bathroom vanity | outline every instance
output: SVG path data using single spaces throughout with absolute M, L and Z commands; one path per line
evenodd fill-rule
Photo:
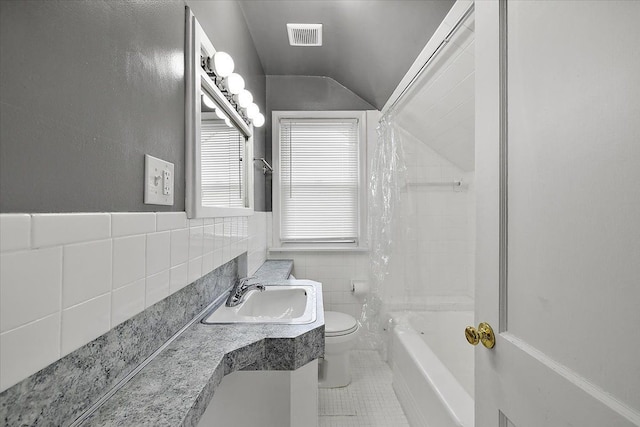
M 316 410 L 313 420 L 317 420 L 317 359 L 324 354 L 324 324 L 322 292 L 320 283 L 305 281 L 315 286 L 316 318 L 312 323 L 300 324 L 246 323 L 206 324 L 196 321 L 92 414 L 82 425 L 93 426 L 149 425 L 160 426 L 186 426 L 241 425 L 242 420 L 261 420 L 260 425 L 287 425 L 296 426 L 309 425 L 309 418 L 299 419 Z M 254 275 L 264 284 L 287 286 L 293 261 L 268 261 Z M 277 420 L 270 424 L 269 417 L 275 415 Z

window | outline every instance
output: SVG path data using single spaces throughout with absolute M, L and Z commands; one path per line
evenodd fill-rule
M 308 246 L 321 247 L 361 247 L 364 233 L 364 212 L 366 192 L 365 182 L 366 130 L 366 113 L 357 112 L 274 112 L 274 157 L 276 164 L 276 173 L 274 177 L 274 212 L 276 236 L 282 247 Z
M 245 159 L 246 139 L 235 127 L 230 127 L 213 113 L 202 113 L 201 132 L 201 179 L 202 205 L 206 207 L 230 207 L 241 208 L 246 206 L 245 175 L 246 163 Z

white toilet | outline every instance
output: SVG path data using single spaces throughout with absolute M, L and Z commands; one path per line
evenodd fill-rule
M 354 346 L 356 337 L 358 332 L 358 325 L 356 321 L 352 316 L 342 313 L 330 311 L 325 311 L 325 355 L 319 366 L 319 388 L 335 388 L 347 386 L 351 381 L 351 376 L 349 364 L 349 350 Z

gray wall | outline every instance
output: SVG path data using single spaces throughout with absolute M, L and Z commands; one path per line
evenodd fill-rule
M 235 71 L 243 76 L 246 88 L 253 94 L 255 102 L 266 117 L 266 81 L 264 72 L 244 17 L 237 1 L 229 1 L 219 0 L 213 1 L 187 0 L 187 4 L 191 9 L 216 49 L 230 54 L 234 58 Z M 254 161 L 254 209 L 258 211 L 265 211 L 265 179 L 260 165 Z M 265 157 L 265 126 L 254 129 L 254 157 Z
M 2 1 L 0 5 L 1 80 L 0 87 L 0 211 L 5 212 L 38 212 L 184 210 L 184 180 L 175 180 L 175 206 L 166 208 L 143 205 L 143 177 L 145 153 L 174 162 L 176 176 L 184 175 L 184 58 L 184 6 L 183 2 L 25 1 Z
M 345 87 L 329 77 L 303 76 L 267 76 L 266 81 L 267 106 L 266 123 L 266 150 L 267 158 L 271 163 L 272 155 L 272 124 L 271 119 L 272 111 L 302 111 L 357 110 L 376 110 L 376 108 Z M 271 180 L 269 176 L 266 182 L 267 210 L 271 212 Z
M 127 1 L 31 1 L 9 0 L 0 3 L 0 212 L 184 211 L 184 1 L 131 0 Z M 230 52 L 264 112 L 264 75 L 241 13 L 236 2 L 212 2 L 213 16 L 197 16 L 216 47 Z M 175 163 L 175 204 L 170 207 L 143 204 L 144 153 Z M 257 181 L 256 209 L 264 209 L 264 182 Z M 264 149 L 264 131 L 258 131 L 255 140 L 255 150 L 259 155 Z
M 241 6 L 250 28 L 266 74 L 271 75 L 324 76 L 333 78 L 378 108 L 382 108 L 385 103 L 451 8 L 456 0 L 393 0 L 379 1 L 347 0 L 279 0 L 275 1 L 243 0 Z M 323 46 L 310 48 L 290 47 L 286 33 L 286 23 L 323 23 Z

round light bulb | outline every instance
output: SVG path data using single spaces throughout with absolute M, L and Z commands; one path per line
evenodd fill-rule
M 228 76 L 233 73 L 234 67 L 234 62 L 231 56 L 225 52 L 219 51 L 213 55 L 213 70 L 216 75 L 223 78 Z
M 227 117 L 224 113 L 220 108 L 216 108 L 215 113 L 217 117 L 221 120 L 223 120 L 227 119 Z
M 247 106 L 246 111 L 248 118 L 252 120 L 256 117 L 257 114 L 259 114 L 259 108 L 256 104 L 252 102 L 251 104 Z
M 216 108 L 216 104 L 214 102 L 206 93 L 202 93 L 202 98 L 204 105 L 211 109 L 215 109 Z
M 261 127 L 264 125 L 265 121 L 264 115 L 260 113 L 256 113 L 258 114 L 253 118 L 253 125 L 256 127 Z
M 233 128 L 233 126 L 229 118 L 225 118 L 224 121 L 227 126 L 231 128 L 232 126 Z
M 226 85 L 230 93 L 237 95 L 243 90 L 245 85 L 244 80 L 239 74 L 235 73 L 231 73 L 226 79 Z
M 253 97 L 251 93 L 248 90 L 244 89 L 237 96 L 237 101 L 239 105 L 241 108 L 245 108 L 249 106 L 253 101 Z

